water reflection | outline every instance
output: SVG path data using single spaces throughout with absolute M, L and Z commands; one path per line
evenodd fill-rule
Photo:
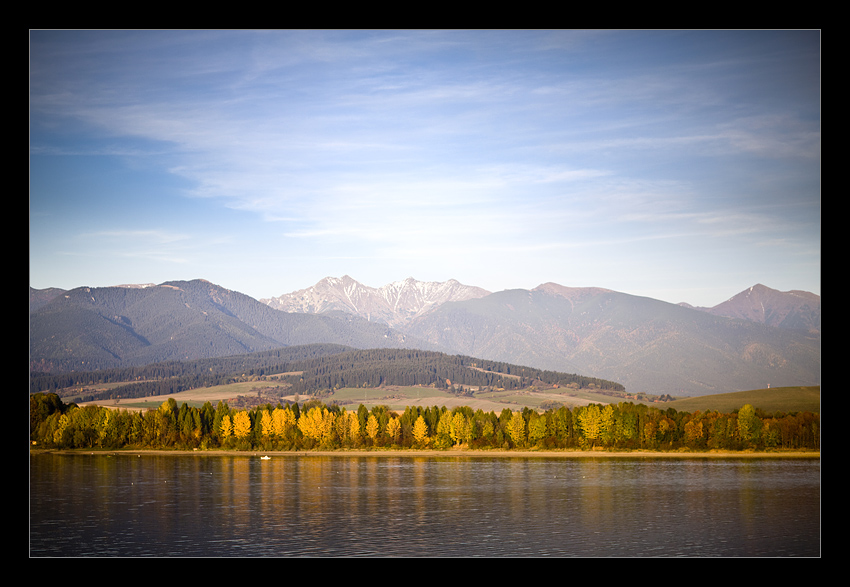
M 276 456 L 269 460 L 246 456 L 171 456 L 39 455 L 31 459 L 31 555 L 36 556 L 746 556 L 819 556 L 819 461 L 782 461 L 555 458 Z

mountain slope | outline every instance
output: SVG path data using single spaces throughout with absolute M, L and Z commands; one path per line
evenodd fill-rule
M 65 290 L 57 288 L 35 289 L 30 286 L 29 293 L 29 308 L 31 312 L 50 302 L 53 299 L 65 293 Z
M 783 292 L 758 284 L 711 308 L 699 308 L 713 315 L 744 319 L 776 327 L 815 331 L 820 332 L 821 326 L 821 305 L 820 296 L 809 292 L 795 290 Z
M 341 344 L 355 348 L 416 347 L 435 350 L 431 344 L 413 340 L 382 325 L 370 323 L 353 316 L 338 317 L 280 312 L 243 294 L 225 289 L 203 280 L 165 282 L 155 287 L 136 288 L 118 287 L 96 288 L 78 288 L 64 293 L 30 313 L 30 364 L 36 370 L 92 369 L 145 364 L 159 361 L 195 359 L 246 353 L 286 346 L 323 342 Z
M 660 301 L 596 288 L 566 288 L 553 284 L 545 284 L 533 290 L 507 290 L 479 299 L 445 304 L 433 312 L 412 322 L 406 330 L 411 334 L 468 355 L 561 371 L 585 373 L 621 383 L 631 392 L 680 395 L 698 395 L 764 387 L 768 385 L 803 385 L 820 383 L 820 337 L 803 332 L 718 316 Z
M 65 292 L 31 291 L 30 336 L 31 369 L 44 371 L 92 369 L 241 354 L 281 347 L 318 343 L 333 343 L 355 348 L 418 348 L 607 379 L 624 385 L 629 392 L 679 395 L 697 395 L 782 386 L 816 385 L 820 383 L 820 297 L 802 292 L 776 292 L 758 285 L 712 309 L 696 309 L 598 288 L 571 288 L 548 282 L 532 290 L 508 290 L 491 294 L 452 282 L 431 284 L 409 280 L 374 290 L 346 277 L 330 278 L 288 299 L 299 304 L 298 312 L 284 312 L 249 297 L 202 280 L 174 282 L 144 287 L 80 288 Z M 397 330 L 386 325 L 390 322 L 403 325 Z
M 491 293 L 480 288 L 461 284 L 454 279 L 443 282 L 424 282 L 409 278 L 377 288 L 366 286 L 346 275 L 341 278 L 326 277 L 313 286 L 274 298 L 260 299 L 263 303 L 281 311 L 318 314 L 336 311 L 352 314 L 373 322 L 383 323 L 392 327 L 399 327 L 449 301 L 459 301 L 482 297 Z

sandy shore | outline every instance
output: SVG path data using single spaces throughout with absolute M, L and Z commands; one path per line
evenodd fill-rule
M 282 458 L 303 457 L 342 457 L 346 456 L 365 457 L 475 457 L 498 458 L 690 458 L 796 458 L 820 459 L 820 451 L 768 452 L 742 451 L 673 452 L 655 451 L 557 451 L 487 450 L 348 450 L 326 451 L 267 451 L 203 450 L 136 450 L 132 449 L 112 450 L 72 449 L 74 450 L 31 450 L 31 454 L 43 453 L 64 454 L 86 454 L 189 456 L 232 456 Z

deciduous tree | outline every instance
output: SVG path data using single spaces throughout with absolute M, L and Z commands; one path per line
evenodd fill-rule
M 753 445 L 760 435 L 760 428 L 761 420 L 757 417 L 754 406 L 746 404 L 738 411 L 737 425 L 737 429 L 740 440 L 747 446 Z
M 367 420 L 366 427 L 366 433 L 371 439 L 373 443 L 377 440 L 379 429 L 379 425 L 378 420 L 374 414 L 370 414 Z
M 526 442 L 526 424 L 521 412 L 517 411 L 512 413 L 511 419 L 508 426 L 508 433 L 513 443 L 517 446 L 524 446 Z
M 274 427 L 272 413 L 268 410 L 264 409 L 261 413 L 260 420 L 260 427 L 262 436 L 266 437 L 270 437 L 274 435 Z
M 348 434 L 352 443 L 356 444 L 361 442 L 362 438 L 362 434 L 359 414 L 354 412 L 349 412 L 347 417 L 348 421 Z
M 529 444 L 533 446 L 541 442 L 546 436 L 546 417 L 535 412 L 531 414 L 528 424 L 528 438 Z
M 462 411 L 458 410 L 451 416 L 450 425 L 450 436 L 455 444 L 461 444 L 468 441 L 469 433 L 469 424 L 466 417 Z
M 600 439 L 602 428 L 602 414 L 598 404 L 591 404 L 582 408 L 578 409 L 578 413 L 577 417 L 579 425 L 583 438 L 593 446 Z
M 413 431 L 414 438 L 420 445 L 424 444 L 427 439 L 428 435 L 428 429 L 424 417 L 420 415 L 417 419 L 414 424 Z
M 222 440 L 226 440 L 233 435 L 233 426 L 230 415 L 226 414 L 221 417 L 219 427 L 220 432 L 219 433 Z
M 272 413 L 272 428 L 275 435 L 281 438 L 285 437 L 296 424 L 295 417 L 291 409 L 287 406 L 286 408 L 280 407 L 275 408 Z
M 386 431 L 387 435 L 393 443 L 398 443 L 401 433 L 401 424 L 399 419 L 394 417 L 390 417 L 387 423 L 387 427 Z
M 236 438 L 241 439 L 245 439 L 250 435 L 252 428 L 249 414 L 245 411 L 237 411 L 233 419 L 233 433 Z

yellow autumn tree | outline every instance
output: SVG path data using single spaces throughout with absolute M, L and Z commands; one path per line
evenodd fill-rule
M 333 430 L 334 436 L 341 441 L 345 441 L 349 438 L 348 434 L 349 430 L 348 414 L 344 407 L 334 420 Z
M 400 439 L 401 433 L 401 424 L 398 418 L 391 417 L 388 422 L 386 431 L 393 443 L 397 443 Z
M 286 408 L 279 407 L 274 409 L 272 413 L 272 419 L 273 433 L 279 437 L 284 437 L 296 424 L 296 420 L 294 414 L 288 405 Z
M 267 410 L 263 410 L 261 414 L 260 424 L 260 428 L 262 436 L 267 437 L 271 437 L 274 433 L 274 427 L 273 420 L 271 412 Z
M 613 404 L 606 404 L 600 411 L 600 437 L 605 445 L 613 445 L 614 443 L 616 431 L 615 420 L 615 412 Z
M 228 439 L 233 433 L 233 426 L 232 421 L 230 415 L 225 415 L 221 417 L 220 426 L 220 435 L 223 440 Z
M 304 436 L 309 439 L 316 440 L 320 437 L 319 424 L 316 417 L 318 408 L 314 407 L 307 411 L 301 413 L 297 423 L 298 428 Z
M 524 446 L 526 439 L 525 420 L 520 410 L 512 413 L 511 419 L 508 424 L 508 433 L 515 445 L 520 446 Z
M 428 437 L 428 430 L 427 425 L 422 415 L 420 415 L 415 422 L 413 428 L 413 433 L 415 441 L 420 444 L 425 444 Z
M 374 443 L 377 438 L 379 430 L 379 424 L 377 419 L 374 414 L 370 414 L 367 421 L 366 430 L 367 434 L 372 440 Z
M 66 428 L 70 424 L 70 419 L 66 412 L 59 416 L 58 423 L 55 430 L 53 435 L 53 439 L 56 444 L 61 444 L 62 437 Z
M 598 404 L 591 404 L 582 408 L 578 412 L 578 423 L 584 439 L 592 444 L 599 440 L 602 432 L 602 413 Z
M 239 439 L 245 439 L 251 434 L 251 423 L 249 414 L 245 411 L 239 411 L 234 415 L 233 422 L 233 432 L 235 437 Z
M 305 437 L 320 442 L 326 442 L 331 440 L 334 426 L 334 415 L 325 408 L 314 406 L 305 413 L 302 413 L 298 420 L 298 426 Z
M 362 435 L 359 418 L 356 412 L 350 412 L 347 414 L 348 430 L 348 436 L 353 443 L 359 443 Z
M 465 416 L 461 411 L 457 411 L 454 415 L 451 416 L 450 429 L 450 435 L 453 441 L 457 445 L 468 441 L 469 433 L 469 424 Z
M 684 426 L 685 439 L 688 446 L 695 447 L 700 446 L 704 436 L 703 422 L 700 420 L 689 420 Z

